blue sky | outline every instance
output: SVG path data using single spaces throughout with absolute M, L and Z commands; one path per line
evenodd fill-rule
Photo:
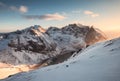
M 120 0 L 0 0 L 0 32 L 6 32 L 24 28 L 28 27 L 32 25 L 40 25 L 46 28 L 50 26 L 54 26 L 61 27 L 71 23 L 79 23 L 87 25 L 93 25 L 98 28 L 102 30 L 116 30 L 120 29 Z

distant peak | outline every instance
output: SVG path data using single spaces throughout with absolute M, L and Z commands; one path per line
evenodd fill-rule
M 37 29 L 42 27 L 39 25 L 35 25 L 30 27 L 32 29 Z
M 85 26 L 79 23 L 72 23 L 74 24 L 69 24 L 68 26 L 78 27 L 82 27 Z

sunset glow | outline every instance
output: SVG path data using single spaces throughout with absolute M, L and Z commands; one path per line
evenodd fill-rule
M 0 0 L 0 81 L 120 81 L 120 0 Z
M 18 29 L 22 29 L 28 27 L 32 25 L 40 25 L 44 27 L 45 29 L 51 26 L 63 27 L 64 26 L 71 23 L 79 23 L 87 25 L 92 25 L 97 28 L 101 29 L 103 31 L 112 32 L 112 31 L 116 32 L 120 32 L 120 0 L 99 0 L 101 1 L 95 0 L 73 0 L 58 0 L 60 1 L 54 0 L 51 1 L 47 0 L 42 1 L 40 0 L 34 0 L 26 1 L 28 0 L 23 1 L 19 0 L 8 0 L 10 1 L 4 0 L 0 0 L 0 32 L 8 32 L 13 31 Z

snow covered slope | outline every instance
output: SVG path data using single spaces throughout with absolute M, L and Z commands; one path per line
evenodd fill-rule
M 120 81 L 120 38 L 116 39 L 115 39 L 100 43 L 98 43 L 94 45 L 90 46 L 80 53 L 79 53 L 74 57 L 63 63 L 56 65 L 49 66 L 44 68 L 29 72 L 21 73 L 17 74 L 14 76 L 12 76 L 0 81 Z

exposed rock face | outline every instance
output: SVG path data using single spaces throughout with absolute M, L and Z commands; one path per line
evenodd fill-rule
M 85 42 L 89 45 L 94 44 L 96 42 L 101 41 L 106 39 L 104 35 L 101 33 L 97 31 L 92 27 L 90 28 L 89 29 L 89 30 L 86 35 L 85 40 Z
M 65 34 L 75 35 L 73 36 L 78 37 L 85 36 L 86 34 L 89 30 L 89 26 L 85 26 L 81 25 L 80 26 L 76 24 L 71 24 L 67 26 L 62 28 L 62 32 Z
M 92 27 L 81 25 L 75 24 L 71 24 L 62 28 L 51 27 L 46 30 L 42 28 L 43 27 L 37 25 L 33 26 L 30 27 L 23 30 L 18 30 L 14 32 L 6 33 L 1 33 L 0 36 L 0 62 L 15 64 L 32 64 L 39 63 L 44 60 L 50 58 L 57 57 L 55 56 L 64 54 L 62 55 L 69 53 L 81 50 L 81 49 L 86 47 L 86 45 L 90 45 L 101 40 L 105 39 L 105 37 L 98 31 Z
M 69 25 L 64 27 L 60 29 L 55 27 L 51 27 L 45 32 L 47 33 L 52 37 L 56 36 L 53 34 L 59 34 L 59 33 L 63 35 L 69 35 L 75 37 L 75 39 L 78 38 L 82 38 L 84 42 L 88 45 L 94 44 L 95 43 L 99 41 L 105 40 L 106 39 L 105 34 L 104 36 L 102 31 L 101 33 L 101 31 L 96 29 L 93 27 L 86 26 L 77 24 L 71 24 Z

